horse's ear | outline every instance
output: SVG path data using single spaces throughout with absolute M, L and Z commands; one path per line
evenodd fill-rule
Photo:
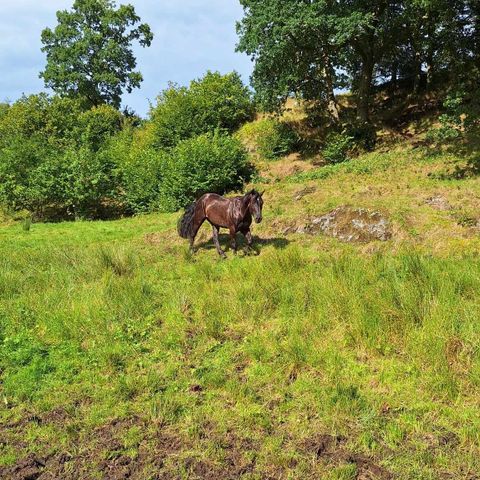
M 260 193 L 259 194 L 260 197 L 263 197 L 263 195 L 265 192 L 265 190 Z

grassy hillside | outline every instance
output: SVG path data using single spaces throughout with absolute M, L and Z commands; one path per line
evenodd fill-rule
M 479 232 L 480 178 L 457 173 L 469 173 L 468 161 L 476 158 L 446 151 L 442 153 L 405 143 L 339 165 L 317 168 L 309 162 L 291 157 L 262 164 L 257 186 L 266 188 L 263 224 L 254 226 L 260 254 L 219 260 L 204 225 L 193 257 L 174 231 L 178 215 L 152 215 L 112 222 L 35 224 L 26 232 L 19 223 L 0 228 L 0 478 L 122 479 L 199 478 L 449 479 L 474 479 L 480 470 L 480 298 L 480 236 Z M 349 245 L 328 237 L 284 233 L 316 216 L 343 204 L 380 210 L 391 218 L 394 233 L 391 241 Z

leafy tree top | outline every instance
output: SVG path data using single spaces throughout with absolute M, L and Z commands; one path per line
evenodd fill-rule
M 110 104 L 118 108 L 121 102 L 121 95 L 125 89 L 128 93 L 139 87 L 143 79 L 141 73 L 135 70 L 137 65 L 131 44 L 137 40 L 142 47 L 149 47 L 154 36 L 146 23 L 140 23 L 140 19 L 132 5 L 121 5 L 117 8 L 113 0 L 75 0 L 72 9 L 57 12 L 58 25 L 53 29 L 47 28 L 43 30 L 41 38 L 43 45 L 42 51 L 47 55 L 47 63 L 45 69 L 40 75 L 45 81 L 45 85 L 61 95 L 85 97 L 91 105 Z

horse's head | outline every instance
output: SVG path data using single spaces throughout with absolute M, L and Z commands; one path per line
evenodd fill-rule
M 264 192 L 260 193 L 254 190 L 249 193 L 250 196 L 249 209 L 257 224 L 262 221 L 262 215 L 263 199 L 262 197 Z

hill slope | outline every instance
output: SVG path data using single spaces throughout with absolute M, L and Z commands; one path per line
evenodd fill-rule
M 0 478 L 247 478 L 405 479 L 474 478 L 479 471 L 480 421 L 478 389 L 480 385 L 480 305 L 477 294 L 480 288 L 479 230 L 480 179 L 474 176 L 460 179 L 448 172 L 466 170 L 466 159 L 405 144 L 333 167 L 314 168 L 289 158 L 261 165 L 265 192 L 264 222 L 254 227 L 260 255 L 218 259 L 207 227 L 202 227 L 198 252 L 192 257 L 174 230 L 178 215 L 152 215 L 117 221 L 33 226 L 28 233 L 17 224 L 0 229 L 0 391 L 3 401 L 0 417 Z M 326 236 L 291 233 L 313 218 L 343 204 L 382 211 L 390 220 L 394 234 L 390 241 L 351 245 Z

